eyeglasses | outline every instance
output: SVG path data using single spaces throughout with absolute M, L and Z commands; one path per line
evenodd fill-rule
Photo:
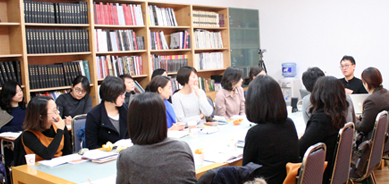
M 346 69 L 350 67 L 350 65 L 346 64 L 348 65 L 342 65 L 341 64 L 340 69 Z
M 52 113 L 47 113 L 50 114 L 59 114 L 60 112 L 58 107 L 54 109 Z
M 81 89 L 77 87 L 73 90 L 77 93 L 81 93 L 82 94 L 86 93 L 86 91 Z

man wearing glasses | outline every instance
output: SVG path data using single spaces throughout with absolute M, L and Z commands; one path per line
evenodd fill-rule
M 345 92 L 348 94 L 355 94 L 368 93 L 364 87 L 361 79 L 357 78 L 354 76 L 354 72 L 356 65 L 354 58 L 351 56 L 349 56 L 345 55 L 341 60 L 340 64 L 340 68 L 342 72 L 345 77 L 340 79 L 339 79 L 343 84 L 345 87 Z

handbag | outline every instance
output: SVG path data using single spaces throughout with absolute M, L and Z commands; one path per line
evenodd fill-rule
M 371 150 L 371 140 L 367 140 L 363 142 L 355 149 L 353 151 L 351 162 L 351 166 L 354 170 L 355 168 L 355 172 L 358 176 L 362 176 L 365 172 L 367 168 L 367 162 L 369 158 Z

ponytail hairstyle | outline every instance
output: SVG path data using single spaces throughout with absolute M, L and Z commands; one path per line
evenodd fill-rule
M 366 90 L 370 91 L 369 90 L 378 88 L 381 89 L 383 88 L 382 81 L 383 81 L 382 76 L 380 72 L 377 68 L 373 67 L 368 67 L 362 72 L 361 77 L 362 81 L 365 83 L 366 83 L 368 89 Z
M 254 78 L 256 76 L 263 71 L 265 70 L 261 67 L 259 66 L 255 66 L 251 68 L 248 76 L 243 79 L 243 84 L 245 85 L 249 85 L 249 84 Z

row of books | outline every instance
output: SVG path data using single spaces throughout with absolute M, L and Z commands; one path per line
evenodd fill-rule
M 224 15 L 222 14 L 217 14 L 216 12 L 208 11 L 193 10 L 193 14 L 192 18 L 193 22 L 193 26 L 198 27 L 224 27 L 224 25 L 222 26 L 220 26 L 221 19 L 224 20 Z
M 87 61 L 82 61 L 78 60 L 73 62 L 63 63 L 59 63 L 51 65 L 28 65 L 29 73 L 30 89 L 49 88 L 54 87 L 67 86 L 71 86 L 74 79 L 78 76 L 84 74 L 90 81 L 89 62 Z
M 70 92 L 70 89 L 66 89 L 66 90 L 53 91 L 45 92 L 38 92 L 32 93 L 31 97 L 32 95 L 32 97 L 39 96 L 48 96 L 53 98 L 54 100 L 55 101 L 60 95 L 65 94 Z
M 215 69 L 224 68 L 223 52 L 212 52 L 210 53 L 199 53 L 195 54 L 194 65 L 197 70 Z
M 96 59 L 98 79 L 102 79 L 108 76 L 119 76 L 123 74 L 138 75 L 142 75 L 143 73 L 143 64 L 142 57 L 140 56 L 119 56 L 107 55 L 105 56 L 97 56 Z
M 189 49 L 190 47 L 190 36 L 188 30 L 184 30 L 186 31 L 181 31 L 170 34 L 170 49 Z
M 221 89 L 222 88 L 221 83 L 216 83 L 214 79 L 206 79 L 202 77 L 199 77 L 198 80 L 198 86 L 201 90 L 202 89 L 206 92 L 213 91 L 217 91 Z
M 223 48 L 223 42 L 221 34 L 221 32 L 212 32 L 205 30 L 200 29 L 196 29 L 195 32 L 196 48 L 199 49 L 218 48 Z
M 121 51 L 140 50 L 144 50 L 145 48 L 144 41 L 144 37 L 136 37 L 136 35 L 135 31 L 131 30 L 107 30 L 97 29 L 95 30 L 96 34 L 96 46 L 97 52 L 116 51 Z
M 87 2 L 82 1 L 75 3 L 57 3 L 37 1 L 24 1 L 25 19 L 25 23 L 55 23 L 78 24 L 88 24 L 88 15 Z
M 27 47 L 27 52 L 31 54 L 32 53 L 52 53 L 73 52 L 85 52 L 89 51 L 89 34 L 88 30 L 80 29 L 26 29 Z
M 142 14 L 142 9 L 140 4 L 126 4 L 112 3 L 108 3 L 104 4 L 103 2 L 99 2 L 99 3 L 94 2 L 94 16 L 95 24 L 116 25 L 134 25 L 143 26 L 144 24 Z
M 2 87 L 3 86 L 5 82 L 12 81 L 14 81 L 21 85 L 21 74 L 20 61 L 2 61 L 4 62 L 0 62 L 0 87 Z
M 155 32 L 150 31 L 150 38 L 151 49 L 154 50 L 160 50 L 169 49 L 165 36 L 163 31 Z
M 158 6 L 149 5 L 148 9 L 149 11 L 149 25 L 154 26 L 178 26 L 178 24 L 175 15 L 174 9 L 172 8 L 156 7 Z
M 166 55 L 162 56 L 158 55 L 151 55 L 150 58 L 152 62 L 152 70 L 158 69 L 160 68 L 165 69 L 167 73 L 176 72 L 183 66 L 187 66 L 188 64 L 188 56 L 186 55 Z

